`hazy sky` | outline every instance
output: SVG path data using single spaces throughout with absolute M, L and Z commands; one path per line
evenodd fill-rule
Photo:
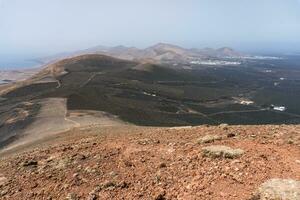
M 229 46 L 246 51 L 262 50 L 279 51 L 291 51 L 300 50 L 300 0 L 0 0 L 0 54 L 46 54 L 81 49 L 99 45 L 117 45 L 121 44 L 131 46 L 144 47 L 159 42 L 166 42 L 173 43 L 187 47 L 216 47 Z

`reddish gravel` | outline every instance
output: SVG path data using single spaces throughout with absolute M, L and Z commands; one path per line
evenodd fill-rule
M 83 130 L 75 129 L 61 136 L 35 148 L 16 155 L 5 156 L 0 162 L 0 199 L 92 199 L 180 199 L 185 200 L 194 199 L 239 200 L 250 199 L 255 190 L 264 182 L 272 178 L 288 178 L 300 181 L 300 126 L 283 126 L 203 126 L 188 128 L 151 128 L 126 126 L 99 128 L 95 127 Z M 232 159 L 203 157 L 201 148 L 210 145 L 223 145 L 244 150 L 246 152 L 239 158 Z M 207 134 L 222 136 L 223 139 L 205 144 L 198 144 L 197 140 Z

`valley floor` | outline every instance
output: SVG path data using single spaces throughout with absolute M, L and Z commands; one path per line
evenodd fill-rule
M 141 127 L 126 125 L 116 125 L 114 126 L 94 126 L 74 128 L 62 134 L 53 136 L 21 150 L 17 153 L 2 154 L 0 162 L 0 199 L 158 199 L 194 199 L 239 200 L 250 199 L 262 183 L 273 178 L 300 180 L 300 126 L 279 125 L 281 126 L 229 126 L 228 125 L 166 128 Z M 211 155 L 205 154 L 204 148 L 213 145 L 221 145 L 242 150 L 243 154 L 235 156 Z

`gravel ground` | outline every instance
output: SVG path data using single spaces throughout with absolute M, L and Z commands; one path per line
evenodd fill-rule
M 300 126 L 231 126 L 223 125 L 221 126 L 205 126 L 178 128 L 158 128 L 129 126 L 76 128 L 59 137 L 39 146 L 14 155 L 10 155 L 0 159 L 0 199 L 105 199 L 180 199 L 184 200 L 195 199 L 238 200 L 251 199 L 259 187 L 265 182 L 271 179 L 283 179 L 300 180 Z M 214 145 L 219 145 L 242 150 L 243 154 L 237 157 L 220 156 L 216 157 L 204 156 L 203 148 Z M 202 137 L 219 136 L 217 140 L 212 140 L 205 143 L 199 143 Z

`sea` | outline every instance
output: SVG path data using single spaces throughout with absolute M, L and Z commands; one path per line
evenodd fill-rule
M 41 63 L 37 60 L 32 59 L 23 57 L 16 57 L 4 56 L 0 56 L 0 71 L 15 70 L 25 69 L 37 67 L 41 65 Z
M 10 82 L 10 80 L 9 76 L 5 75 L 9 71 L 14 71 L 18 70 L 31 69 L 39 67 L 43 64 L 37 60 L 27 58 L 23 57 L 2 56 L 0 54 L 0 85 L 2 85 Z

